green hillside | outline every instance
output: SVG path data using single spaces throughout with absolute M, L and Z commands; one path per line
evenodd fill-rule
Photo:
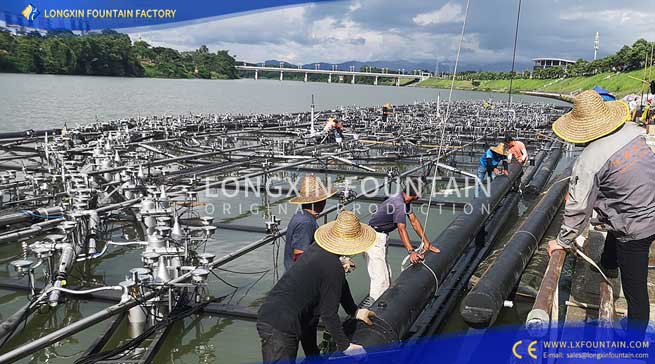
M 601 86 L 619 97 L 632 93 L 640 93 L 642 84 L 638 79 L 648 78 L 648 70 L 644 74 L 644 69 L 623 73 L 601 73 L 593 76 L 583 77 L 575 77 L 560 79 L 514 79 L 512 87 L 514 91 L 536 91 L 558 93 L 576 93 L 586 89 L 590 89 L 597 85 Z M 478 81 L 462 80 L 455 81 L 455 89 L 468 90 L 502 92 L 508 92 L 509 86 L 509 80 L 482 80 Z M 450 88 L 451 79 L 442 79 L 430 78 L 419 83 L 418 87 Z M 479 86 L 473 86 L 474 82 L 479 84 Z

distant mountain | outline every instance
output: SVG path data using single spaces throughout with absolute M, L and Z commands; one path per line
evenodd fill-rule
M 414 70 L 421 70 L 434 72 L 436 67 L 436 62 L 421 61 L 417 62 L 404 60 L 386 61 L 370 61 L 366 62 L 353 60 L 336 64 L 340 70 L 349 70 L 351 66 L 355 66 L 355 70 L 359 70 L 365 67 L 384 68 L 388 68 L 390 72 L 396 72 L 400 69 L 405 69 L 405 73 L 410 73 Z M 511 70 L 511 62 L 506 62 L 483 64 L 477 64 L 462 62 L 458 66 L 458 72 L 473 71 L 485 71 L 492 72 L 507 71 Z M 333 63 L 319 62 L 315 62 L 299 65 L 304 69 L 315 69 L 317 63 L 319 65 L 319 69 L 326 70 L 332 69 Z M 285 61 L 275 60 L 267 60 L 263 63 L 268 66 L 279 67 L 281 62 L 284 67 L 297 68 L 298 64 L 293 64 Z M 441 61 L 439 64 L 439 72 L 451 73 L 454 67 L 454 61 Z M 530 69 L 532 65 L 529 63 L 516 63 L 515 70 L 520 71 Z M 263 62 L 258 62 L 257 65 L 261 65 Z

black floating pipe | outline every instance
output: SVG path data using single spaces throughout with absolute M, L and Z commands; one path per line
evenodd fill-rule
M 491 181 L 489 195 L 484 194 L 472 201 L 470 210 L 458 215 L 433 243 L 440 248 L 441 252 L 437 254 L 427 254 L 424 263 L 411 266 L 401 273 L 397 279 L 373 305 L 372 309 L 377 315 L 371 327 L 357 322 L 352 341 L 365 347 L 396 343 L 404 338 L 419 315 L 430 301 L 438 287 L 438 283 L 443 281 L 453 267 L 458 258 L 465 252 L 469 244 L 477 238 L 479 232 L 484 228 L 484 224 L 521 174 L 521 167 L 516 163 L 511 163 L 509 176 L 500 176 Z
M 535 195 L 542 191 L 557 165 L 562 154 L 561 146 L 561 142 L 554 142 L 546 159 L 542 164 L 541 168 L 535 174 L 529 184 L 525 189 L 526 194 Z
M 522 186 L 524 186 L 531 182 L 532 178 L 539 169 L 546 155 L 549 151 L 554 141 L 549 141 L 546 146 L 537 153 L 534 159 L 532 159 L 533 163 L 533 167 L 526 171 L 522 178 Z
M 562 203 L 567 190 L 568 180 L 562 180 L 555 183 L 535 206 L 527 217 L 508 242 L 494 263 L 484 274 L 475 286 L 464 299 L 460 306 L 460 312 L 465 322 L 473 328 L 485 328 L 491 326 L 496 320 L 498 315 L 503 307 L 504 301 L 508 298 L 518 281 Z

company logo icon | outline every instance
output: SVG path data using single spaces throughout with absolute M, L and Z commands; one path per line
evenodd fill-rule
M 33 5 L 32 4 L 28 4 L 22 11 L 21 13 L 25 19 L 29 21 L 33 21 L 37 18 L 40 13 L 37 8 Z
M 527 346 L 527 353 L 529 357 L 533 359 L 537 359 L 538 357 L 536 353 L 537 349 L 536 346 L 538 342 L 537 340 L 530 342 Z M 512 347 L 512 354 L 518 359 L 523 359 L 523 355 L 518 352 L 518 348 L 522 346 L 523 342 L 522 340 L 517 340 Z

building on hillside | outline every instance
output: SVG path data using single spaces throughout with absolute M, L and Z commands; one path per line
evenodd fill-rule
M 577 63 L 573 60 L 569 60 L 560 58 L 534 58 L 533 61 L 534 63 L 533 70 L 542 69 L 560 66 L 566 69 L 569 65 Z

